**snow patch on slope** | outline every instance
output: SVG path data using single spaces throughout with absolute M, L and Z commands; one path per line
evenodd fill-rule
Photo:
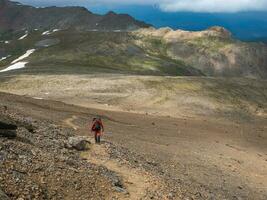
M 22 60 L 23 59 L 24 59 L 30 56 L 35 50 L 36 49 L 29 49 L 31 50 L 27 50 L 27 52 L 12 62 L 11 64 L 13 64 Z
M 60 31 L 60 29 L 54 29 L 51 31 L 49 30 L 42 33 L 42 35 L 49 35 L 55 32 Z
M 19 69 L 24 68 L 27 63 L 28 62 L 19 62 L 17 63 L 16 63 L 10 66 L 5 69 L 0 71 L 0 74 L 2 72 L 6 72 L 7 71 Z
M 50 33 L 50 31 L 46 31 L 41 34 L 43 35 L 49 35 Z
M 9 55 L 1 58 L 0 57 L 0 62 L 6 59 L 12 55 Z
M 27 50 L 27 52 L 23 55 L 18 58 L 11 63 L 11 64 L 13 64 L 8 67 L 0 71 L 0 73 L 3 72 L 5 72 L 18 69 L 24 68 L 25 66 L 28 62 L 18 62 L 30 56 L 35 50 L 36 49 L 29 49 L 31 50 Z
M 24 35 L 17 40 L 22 40 L 28 36 L 28 32 L 26 30 L 25 34 L 26 35 Z
M 55 29 L 51 32 L 55 32 L 60 31 L 60 29 Z

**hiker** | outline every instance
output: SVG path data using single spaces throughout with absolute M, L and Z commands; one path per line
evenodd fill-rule
M 93 118 L 93 120 L 91 130 L 92 134 L 94 132 L 95 139 L 95 143 L 99 143 L 98 144 L 100 143 L 100 138 L 103 132 L 104 132 L 104 127 L 101 119 L 100 117 L 98 118 Z

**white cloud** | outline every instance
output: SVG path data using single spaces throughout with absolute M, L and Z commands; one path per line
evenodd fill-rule
M 267 0 L 176 0 L 172 1 L 166 2 L 159 4 L 161 9 L 165 11 L 184 11 L 203 12 L 228 12 L 249 11 L 258 11 L 267 10 Z
M 260 11 L 267 10 L 267 0 L 47 0 L 45 4 L 52 5 L 80 5 L 84 6 L 89 5 L 87 6 L 102 5 L 114 5 L 112 6 L 121 5 L 156 5 L 162 10 L 168 12 L 184 11 L 203 12 L 227 12 L 250 11 Z M 20 2 L 38 4 L 36 3 L 44 4 L 44 0 L 20 0 Z

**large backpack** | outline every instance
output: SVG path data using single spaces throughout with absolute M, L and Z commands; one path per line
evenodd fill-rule
M 94 131 L 100 131 L 101 130 L 101 126 L 99 121 L 96 121 L 94 124 L 94 129 L 93 127 Z

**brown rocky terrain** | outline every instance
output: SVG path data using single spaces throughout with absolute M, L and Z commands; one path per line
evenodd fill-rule
M 70 138 L 77 137 L 79 133 L 74 131 L 72 124 L 65 121 L 60 121 L 66 113 L 62 113 L 54 118 L 47 117 L 40 107 L 36 110 L 27 103 L 25 105 L 24 109 L 33 109 L 36 111 L 25 113 L 13 104 L 5 100 L 16 97 L 1 93 L 0 128 L 0 189 L 0 194 L 1 200 L 8 199 L 80 199 L 151 199 L 149 198 L 163 199 L 167 198 L 169 190 L 162 179 L 149 171 L 139 166 L 132 168 L 127 162 L 127 158 L 120 155 L 123 151 L 129 154 L 124 150 L 120 151 L 115 146 L 108 142 L 103 143 L 101 147 L 96 147 L 90 141 L 88 145 L 89 150 L 83 152 L 83 157 L 80 156 L 81 151 L 71 147 L 68 142 Z M 8 135 L 8 131 L 11 126 L 16 128 L 15 135 Z M 65 105 L 55 102 L 50 105 L 63 106 Z M 105 159 L 109 161 L 109 165 L 101 161 Z M 147 165 L 146 161 L 141 159 L 140 163 Z M 130 177 L 128 173 L 132 173 Z
M 199 117 L 195 119 L 162 117 L 91 109 L 65 104 L 60 102 L 34 99 L 1 93 L 1 122 L 14 124 L 18 126 L 16 138 L 11 139 L 0 137 L 1 148 L 0 183 L 1 189 L 9 198 L 14 199 L 21 197 L 25 199 L 32 199 L 36 197 L 40 199 L 113 199 L 173 199 L 266 199 L 267 195 L 266 186 L 266 164 L 267 160 L 266 143 L 266 120 L 255 119 L 248 122 L 240 121 L 225 121 Z M 79 135 L 88 136 L 88 122 L 95 115 L 102 116 L 106 129 L 103 143 L 99 146 L 91 145 L 89 150 L 81 152 L 73 149 L 66 148 L 65 143 L 70 136 Z

